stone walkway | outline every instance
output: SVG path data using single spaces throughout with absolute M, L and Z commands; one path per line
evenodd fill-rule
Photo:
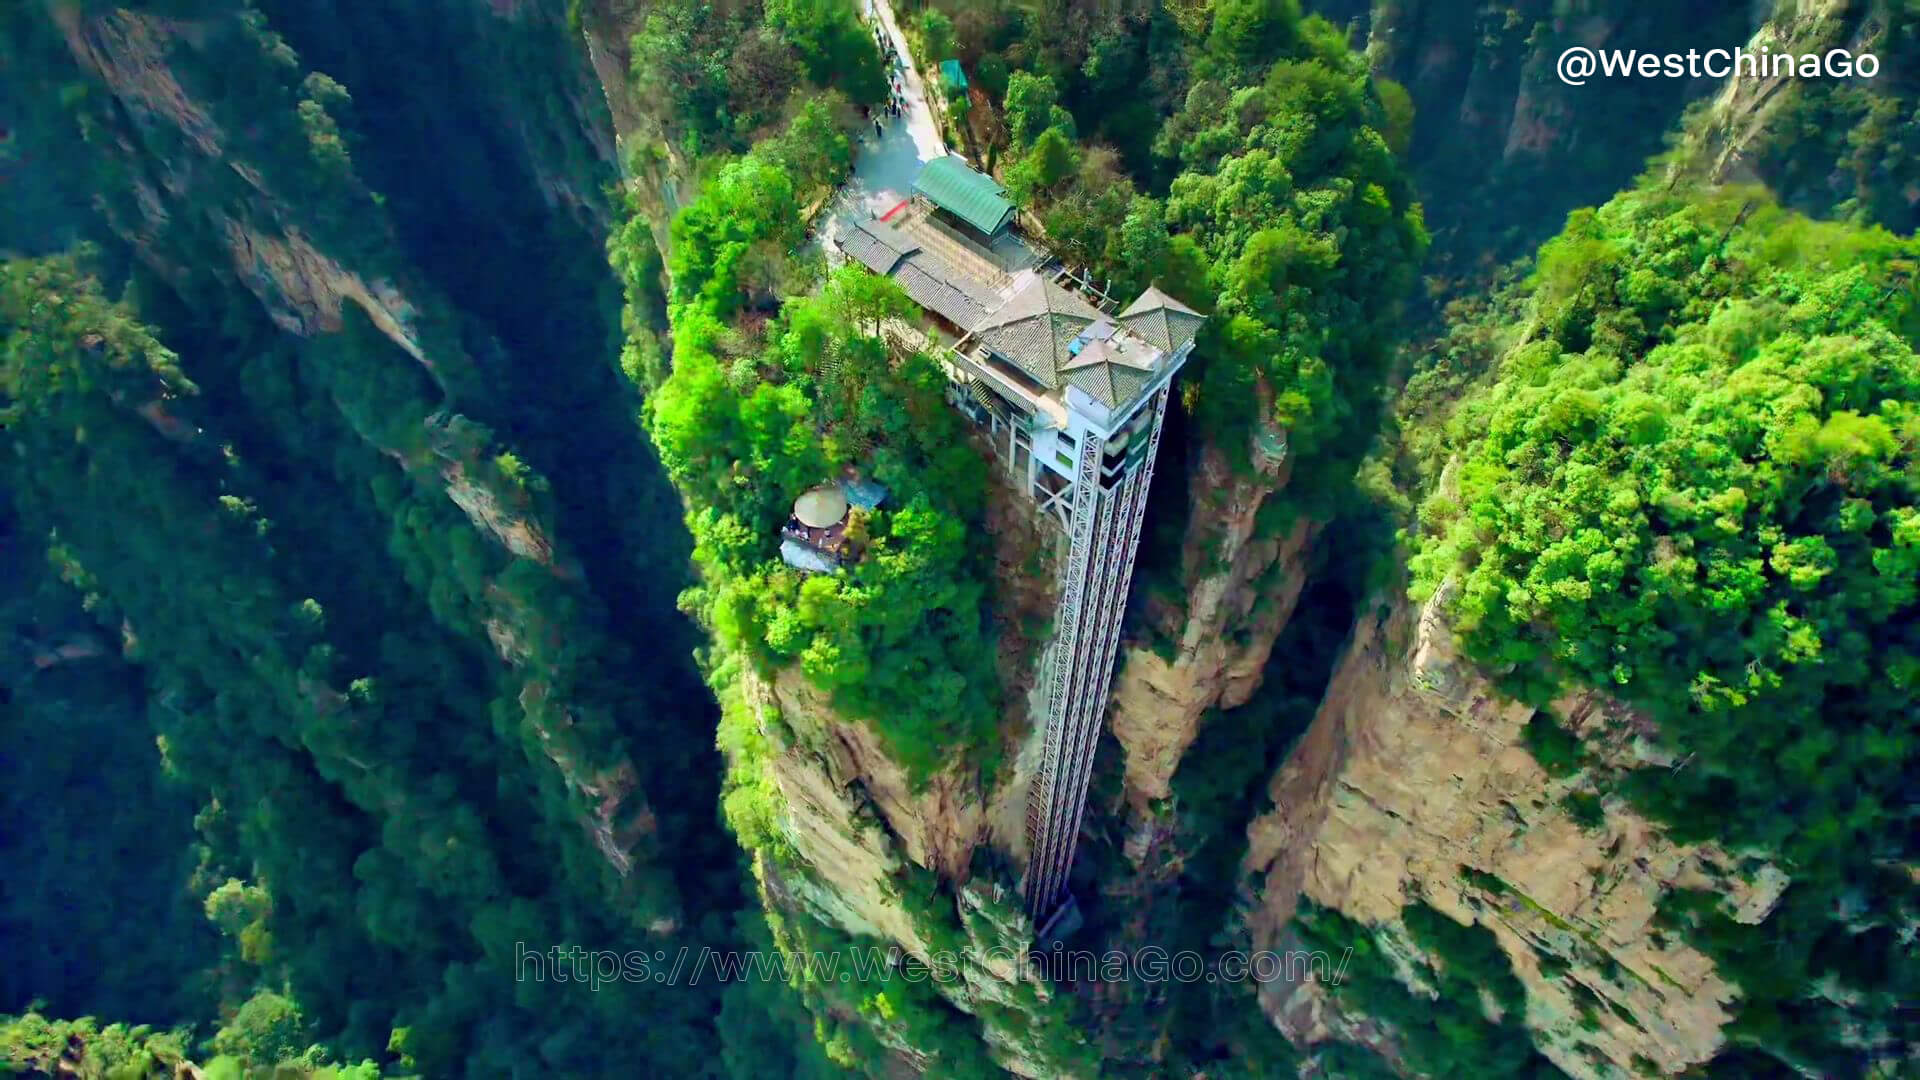
M 905 113 L 898 117 L 888 117 L 882 108 L 873 113 L 881 120 L 882 133 L 876 136 L 870 120 L 854 139 L 855 159 L 851 178 L 842 188 L 819 228 L 819 240 L 831 251 L 838 251 L 836 238 L 847 222 L 880 218 L 908 199 L 911 185 L 923 163 L 947 153 L 922 81 L 909 62 L 908 43 L 887 0 L 869 0 L 868 25 L 881 25 L 904 63 L 889 66 L 889 82 L 900 87 L 906 102 Z

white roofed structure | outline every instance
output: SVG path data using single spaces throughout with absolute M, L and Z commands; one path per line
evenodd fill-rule
M 845 494 L 838 485 L 822 485 L 806 492 L 796 499 L 793 509 L 794 516 L 803 525 L 809 528 L 824 529 L 839 523 L 848 513 L 848 503 Z

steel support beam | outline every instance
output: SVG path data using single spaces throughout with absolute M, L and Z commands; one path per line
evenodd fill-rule
M 1164 387 L 1156 394 L 1150 443 L 1146 455 L 1109 491 L 1098 486 L 1103 440 L 1088 435 L 1080 448 L 1077 488 L 1069 525 L 1070 553 L 1062 577 L 1041 760 L 1030 787 L 1026 819 L 1028 865 L 1022 891 L 1037 926 L 1059 908 L 1070 876 L 1101 726 L 1105 716 L 1119 638 L 1170 390 Z

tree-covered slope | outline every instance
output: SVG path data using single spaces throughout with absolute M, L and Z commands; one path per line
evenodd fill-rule
M 43 581 L 59 574 L 84 602 L 89 635 L 130 665 L 127 738 L 159 755 L 101 754 L 98 769 L 165 767 L 178 796 L 128 802 L 92 844 L 137 831 L 150 840 L 145 873 L 198 929 L 156 934 L 114 971 L 67 970 L 67 985 L 7 984 L 9 1013 L 48 992 L 58 1013 L 184 1026 L 196 1061 L 247 1049 L 215 1035 L 242 1014 L 281 1027 L 288 1044 L 427 1075 L 699 1075 L 712 1066 L 721 988 L 520 981 L 519 951 L 573 945 L 625 954 L 738 943 L 739 854 L 714 820 L 719 783 L 709 704 L 686 655 L 692 639 L 671 606 L 688 545 L 613 362 L 617 288 L 591 236 L 604 169 L 592 86 L 557 5 L 424 4 L 321 21 L 293 12 L 282 37 L 271 5 L 178 3 L 107 9 L 28 3 L 4 11 L 4 79 L 34 104 L 10 145 L 88 195 L 59 220 L 5 218 L 0 400 L 9 545 Z M 458 44 L 518 70 L 504 126 L 424 124 L 492 68 L 398 85 L 391 69 L 437 70 L 431 49 Z M 51 859 L 15 877 L 60 887 L 7 894 L 6 925 L 43 933 L 71 886 Z M 32 723 L 91 701 L 53 681 L 89 671 L 79 658 L 9 696 L 8 723 Z M 137 970 L 172 970 L 200 999 L 127 1001 Z M 60 837 L 59 802 L 8 802 L 24 830 Z M 805 1031 L 755 1005 L 729 1010 L 764 1041 Z M 88 725 L 49 725 L 47 764 L 84 749 Z M 421 145 L 473 163 L 474 177 L 418 167 Z M 308 71 L 290 36 L 369 88 Z M 378 36 L 403 54 L 375 76 L 362 45 Z M 108 791 L 159 791 L 157 776 L 101 778 Z M 212 932 L 224 943 L 180 960 L 167 954 Z M 268 1070 L 280 1057 L 256 1046 L 242 1066 Z M 80 933 L 105 913 L 84 904 L 69 927 Z M 24 257 L 86 239 L 91 252 Z
M 1914 446 L 1920 438 L 1920 309 L 1915 242 L 1875 229 L 1802 219 L 1756 188 L 1697 189 L 1655 181 L 1572 218 L 1541 251 L 1532 274 L 1473 317 L 1460 319 L 1409 390 L 1409 445 L 1438 481 L 1420 507 L 1412 569 L 1417 594 L 1438 590 L 1469 654 L 1541 702 L 1559 685 L 1591 686 L 1631 704 L 1677 765 L 1608 770 L 1603 782 L 1683 841 L 1713 840 L 1752 857 L 1779 859 L 1793 882 L 1779 909 L 1760 927 L 1739 926 L 1705 894 L 1675 893 L 1664 909 L 1670 928 L 1696 941 L 1744 991 L 1729 1038 L 1824 1075 L 1848 1075 L 1915 1039 L 1901 1005 L 1915 994 L 1906 945 L 1914 909 L 1911 782 L 1920 655 L 1920 492 Z

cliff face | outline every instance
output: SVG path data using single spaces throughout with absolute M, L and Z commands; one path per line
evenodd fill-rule
M 1779 110 L 1795 98 L 1794 77 L 1769 72 L 1758 77 L 1727 79 L 1711 97 L 1705 118 L 1688 132 L 1688 141 L 1696 145 L 1706 171 L 1715 181 L 1754 179 L 1756 169 L 1749 158 Z M 1746 47 L 1755 53 L 1764 48 L 1780 52 L 1802 50 L 1824 52 L 1827 48 L 1844 47 L 1858 50 L 1869 41 L 1861 34 L 1843 35 L 1842 17 L 1852 4 L 1847 0 L 1823 0 L 1807 4 L 1783 5 L 1776 17 L 1756 30 Z
M 787 834 L 800 857 L 827 888 L 807 891 L 811 905 L 851 932 L 892 940 L 923 954 L 931 950 L 885 885 L 906 860 L 957 881 L 966 878 L 973 849 L 983 838 L 985 799 L 971 771 L 948 770 L 916 792 L 867 726 L 837 717 L 825 695 L 790 668 L 768 682 L 748 674 L 743 691 L 750 705 L 769 718 L 761 725 L 775 753 L 768 770 L 781 795 Z
M 1532 709 L 1499 696 L 1486 676 L 1456 655 L 1436 600 L 1423 608 L 1401 601 L 1384 617 L 1363 617 L 1309 731 L 1270 784 L 1273 809 L 1250 825 L 1244 870 L 1255 876 L 1258 905 L 1249 923 L 1257 948 L 1289 948 L 1288 926 L 1302 897 L 1403 938 L 1402 910 L 1418 899 L 1457 921 L 1490 928 L 1526 991 L 1525 1022 L 1542 1051 L 1572 1076 L 1601 1076 L 1644 1059 L 1671 1073 L 1714 1056 L 1738 990 L 1717 975 L 1709 958 L 1660 930 L 1654 918 L 1661 895 L 1675 888 L 1716 890 L 1741 923 L 1762 922 L 1788 883 L 1786 876 L 1764 863 L 1733 874 L 1739 854 L 1674 842 L 1616 800 L 1602 799 L 1602 814 L 1581 820 L 1566 797 L 1594 794 L 1581 773 L 1558 779 L 1544 770 L 1522 740 Z M 1285 1033 L 1303 1044 L 1339 1037 L 1381 1044 L 1383 1037 L 1314 982 L 1264 986 L 1261 1004 Z M 1638 718 L 1602 696 L 1582 692 L 1554 702 L 1553 711 L 1604 758 L 1659 764 Z
M 693 182 L 692 163 L 670 135 L 660 111 L 637 99 L 631 81 L 631 40 L 644 24 L 649 6 L 641 0 L 585 0 L 580 5 L 580 29 L 590 63 L 602 87 L 611 116 L 622 174 L 653 234 L 656 247 L 663 253 L 669 251 L 668 225 L 687 197 Z
M 1292 613 L 1305 583 L 1305 558 L 1317 528 L 1304 519 L 1279 536 L 1261 535 L 1260 509 L 1285 483 L 1285 463 L 1245 475 L 1235 475 L 1219 447 L 1203 446 L 1190 479 L 1193 507 L 1182 550 L 1183 579 L 1190 582 L 1182 610 L 1156 613 L 1170 628 L 1171 649 L 1135 646 L 1124 649 L 1117 664 L 1111 729 L 1125 752 L 1126 797 L 1138 807 L 1169 796 L 1171 780 L 1209 709 L 1243 706 L 1258 687 L 1274 641 Z
M 906 951 L 934 973 L 930 986 L 937 999 L 978 1025 L 977 1036 L 942 1020 L 962 1047 L 981 1046 L 996 1065 L 1017 1075 L 1038 1078 L 1091 1076 L 1076 1061 L 1086 1042 L 1067 1026 L 1055 992 L 1028 963 L 1033 927 L 1006 881 L 972 876 L 974 850 L 990 838 L 990 814 L 1017 823 L 1024 772 L 1010 771 L 991 792 L 982 786 L 976 769 L 958 764 L 916 788 L 865 725 L 838 717 L 824 695 L 791 668 L 768 679 L 744 673 L 739 691 L 765 744 L 765 758 L 754 765 L 775 799 L 778 857 L 762 852 L 756 863 L 763 901 L 777 921 L 811 920 L 865 943 Z M 952 1065 L 898 1006 L 864 1017 L 865 1026 L 910 1069 L 935 1074 Z M 820 940 L 799 928 L 782 945 L 802 952 L 820 948 Z M 830 1003 L 822 1011 L 838 1016 L 845 1008 Z
M 298 51 L 302 61 L 346 85 L 355 98 L 355 116 L 380 124 L 379 139 L 404 138 L 413 144 L 401 152 L 457 182 L 438 193 L 462 209 L 480 209 L 486 201 L 506 194 L 485 209 L 529 227 L 546 211 L 604 233 L 613 220 L 604 188 L 617 169 L 614 132 L 607 102 L 562 3 L 551 0 L 425 0 L 370 9 L 347 0 L 255 1 Z M 369 183 L 400 201 L 409 182 L 386 162 L 367 162 Z M 429 69 L 434 81 L 420 78 Z
M 1853 57 L 1873 56 L 1879 68 L 1873 76 L 1798 78 L 1768 70 L 1756 76 L 1727 79 L 1685 129 L 1674 164 L 1716 182 L 1764 182 L 1779 200 L 1811 216 L 1864 220 L 1904 234 L 1920 223 L 1920 164 L 1909 148 L 1919 85 L 1914 76 L 1914 44 L 1920 40 L 1920 16 L 1883 0 L 1809 0 L 1778 5 L 1745 45 L 1749 53 L 1828 55 L 1838 49 Z
M 365 275 L 318 248 L 285 199 L 248 154 L 259 149 L 258 141 L 234 137 L 218 123 L 209 104 L 182 86 L 183 71 L 196 65 L 173 54 L 176 49 L 205 63 L 214 41 L 231 47 L 239 28 L 226 20 L 185 21 L 119 9 L 88 17 L 80 9 L 61 5 L 48 9 L 76 63 L 123 105 L 126 125 L 115 146 L 134 175 L 129 199 L 108 205 L 111 224 L 157 272 L 185 290 L 204 269 L 191 263 L 187 253 L 171 244 L 199 217 L 230 260 L 229 273 L 264 305 L 277 325 L 301 336 L 341 330 L 343 304 L 356 303 L 381 332 L 416 359 L 426 361 L 412 326 L 414 310 L 389 280 Z M 355 183 L 342 189 L 360 195 Z
M 1659 53 L 1739 45 L 1753 29 L 1755 15 L 1747 3 L 1700 5 L 1520 2 L 1479 7 L 1436 0 L 1374 4 L 1368 16 L 1360 16 L 1357 3 L 1330 2 L 1306 5 L 1361 30 L 1374 70 L 1406 86 L 1417 119 L 1410 152 L 1435 238 L 1433 274 L 1473 277 L 1526 252 L 1560 224 L 1569 210 L 1603 200 L 1635 177 L 1690 100 L 1714 89 L 1713 80 L 1601 79 L 1570 87 L 1555 77 L 1554 64 L 1561 51 L 1575 45 Z

